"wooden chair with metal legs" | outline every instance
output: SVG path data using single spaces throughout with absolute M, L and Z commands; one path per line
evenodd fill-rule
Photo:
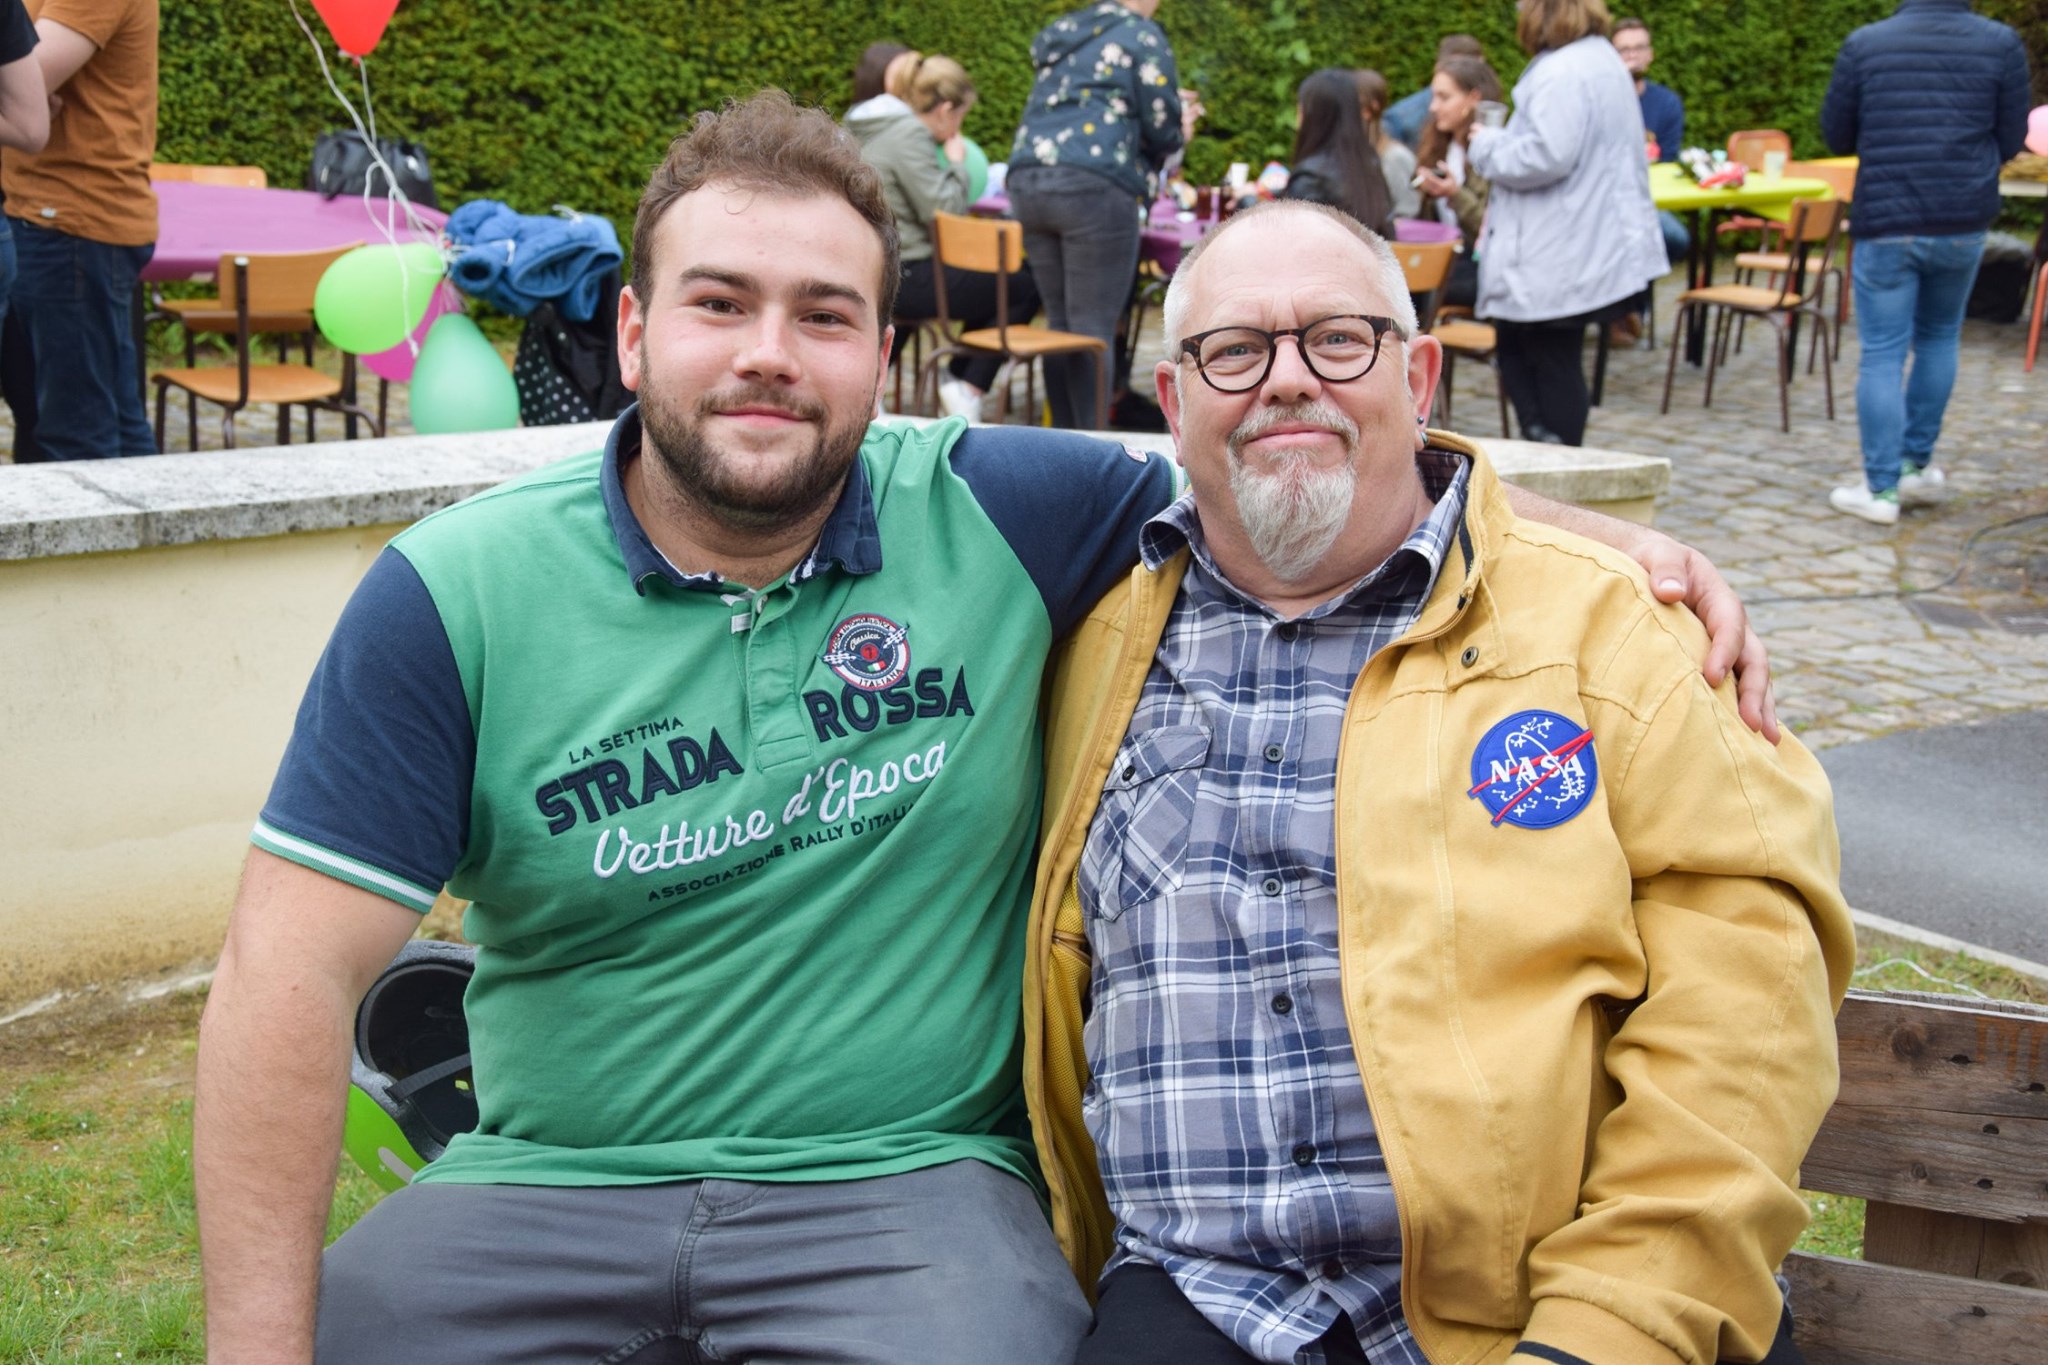
M 1418 322 L 1422 331 L 1436 337 L 1444 350 L 1444 365 L 1436 401 L 1443 427 L 1449 428 L 1453 420 L 1453 381 L 1456 355 L 1463 354 L 1492 365 L 1496 339 L 1492 326 L 1469 319 L 1469 309 L 1455 308 L 1440 322 L 1439 294 L 1450 273 L 1457 251 L 1457 242 L 1390 244 L 1402 269 L 1409 293 L 1418 299 Z M 1500 386 L 1496 367 L 1496 386 L 1500 399 L 1503 437 L 1509 435 L 1508 410 L 1504 387 Z
M 981 219 L 940 212 L 933 221 L 935 294 L 942 328 L 949 334 L 948 340 L 933 350 L 918 375 L 917 402 L 937 406 L 939 366 L 959 353 L 998 354 L 1003 362 L 995 385 L 1002 391 L 1002 412 L 1009 414 L 1008 370 L 1021 361 L 1026 367 L 1026 413 L 1037 412 L 1031 365 L 1047 355 L 1093 353 L 1100 369 L 1094 429 L 1106 429 L 1111 371 L 1109 344 L 1098 338 L 1009 321 L 1008 279 L 1023 264 L 1023 229 L 1016 221 Z M 994 326 L 961 331 L 948 312 L 944 268 L 996 274 L 997 320 Z
M 1853 199 L 1856 167 L 1831 163 L 1794 162 L 1787 165 L 1787 175 L 1823 180 L 1829 184 L 1831 195 L 1847 206 Z M 1775 278 L 1788 274 L 1793 266 L 1789 251 L 1739 252 L 1735 261 L 1737 283 L 1753 283 L 1756 274 L 1763 273 Z M 1834 309 L 1835 319 L 1834 358 L 1838 359 L 1842 328 L 1848 317 L 1848 278 L 1851 267 L 1853 240 L 1844 233 L 1842 265 L 1830 269 L 1827 275 L 1835 281 Z M 1740 353 L 1743 330 L 1738 324 L 1735 350 Z M 1810 354 L 1808 371 L 1813 367 Z
M 1740 130 L 1729 136 L 1726 149 L 1728 161 L 1742 164 L 1754 172 L 1762 172 L 1766 156 L 1772 152 L 1782 152 L 1789 161 L 1791 150 L 1790 135 L 1780 129 Z M 1781 225 L 1773 220 L 1752 215 L 1736 213 L 1724 220 L 1715 229 L 1717 238 L 1744 232 L 1760 233 L 1762 249 L 1770 249 L 1772 238 L 1778 234 Z
M 197 340 L 202 334 L 232 338 L 238 333 L 239 317 L 232 295 L 225 293 L 213 298 L 158 299 L 152 318 L 177 322 L 183 330 L 185 367 L 198 368 Z M 290 364 L 290 349 L 296 343 L 301 348 L 306 366 L 313 364 L 317 331 L 310 303 L 305 309 L 267 309 L 251 312 L 249 322 L 252 335 L 272 337 L 277 347 L 279 364 Z M 335 259 L 364 244 L 357 242 L 304 255 L 310 264 L 317 259 L 321 273 Z M 187 394 L 188 443 L 190 449 L 198 449 L 198 412 L 196 395 Z M 310 408 L 306 415 L 306 440 L 316 440 L 315 414 Z M 380 421 L 386 396 L 384 380 L 379 380 Z M 224 265 L 217 279 L 226 281 L 229 277 Z
M 344 355 L 342 377 L 336 378 L 305 364 L 252 364 L 251 348 L 258 333 L 256 318 L 310 310 L 318 280 L 340 250 L 270 255 L 240 254 L 222 258 L 219 270 L 223 302 L 235 308 L 235 364 L 155 371 L 150 378 L 156 389 L 155 423 L 158 446 L 163 449 L 167 398 L 172 388 L 223 407 L 223 443 L 235 447 L 234 417 L 250 404 L 275 404 L 278 408 L 278 444 L 290 443 L 289 408 L 295 405 L 347 415 L 351 437 L 356 419 L 369 423 L 374 434 L 382 436 L 382 421 L 355 403 L 355 356 Z M 196 418 L 191 431 L 196 438 Z
M 1775 289 L 1735 283 L 1687 290 L 1680 296 L 1673 335 L 1692 308 L 1713 310 L 1715 326 L 1708 353 L 1703 406 L 1710 406 L 1716 369 L 1726 355 L 1730 322 L 1736 318 L 1756 317 L 1771 323 L 1776 334 L 1782 431 L 1789 432 L 1789 385 L 1793 361 L 1788 344 L 1788 324 L 1795 315 L 1811 318 L 1815 328 L 1810 345 L 1818 350 L 1823 368 L 1828 419 L 1835 417 L 1832 383 L 1832 349 L 1827 332 L 1831 320 L 1824 305 L 1821 281 L 1832 266 L 1845 214 L 1840 199 L 1797 200 L 1786 228 L 1787 248 L 1797 256 L 1792 269 Z M 1679 348 L 1673 346 L 1660 413 L 1668 412 Z

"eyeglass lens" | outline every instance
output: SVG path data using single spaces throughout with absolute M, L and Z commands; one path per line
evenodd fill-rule
M 1340 317 L 1321 320 L 1293 337 L 1313 373 L 1326 382 L 1343 382 L 1361 377 L 1375 364 L 1382 329 L 1363 317 Z M 1205 378 L 1226 391 L 1240 391 L 1262 383 L 1269 369 L 1276 340 L 1270 333 L 1254 328 L 1226 328 L 1211 333 L 1200 339 L 1197 362 Z

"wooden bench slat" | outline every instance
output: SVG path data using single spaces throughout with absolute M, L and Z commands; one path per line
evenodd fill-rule
M 2024 1223 L 1995 1222 L 1979 1218 L 1874 1201 L 1866 1205 L 1862 1256 L 1865 1261 L 2048 1290 L 2048 1221 L 2034 1219 Z M 2044 1343 L 2044 1358 L 2048 1358 L 2048 1343 Z
M 1927 1109 L 1852 1105 L 1836 1103 L 1801 1166 L 1801 1182 L 1808 1188 L 1888 1202 L 2006 1221 L 2048 1216 L 2048 1120 Z
M 1785 1262 L 1798 1341 L 1810 1365 L 2040 1365 L 2048 1351 L 2048 1290 L 2018 1287 L 1795 1252 Z
M 1959 1001 L 1954 998 L 1912 998 L 1851 992 L 1836 1020 L 1842 1069 L 1841 1104 L 1898 1108 L 1922 1107 L 1986 1115 L 2048 1120 L 2048 1008 L 2012 1002 Z

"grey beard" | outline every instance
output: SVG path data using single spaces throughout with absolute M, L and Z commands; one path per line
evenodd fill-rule
M 1305 579 L 1326 556 L 1347 524 L 1355 494 L 1357 426 L 1342 413 L 1323 404 L 1301 404 L 1263 410 L 1249 418 L 1229 436 L 1230 484 L 1239 520 L 1255 555 L 1283 584 Z M 1307 454 L 1286 454 L 1270 461 L 1272 472 L 1255 472 L 1238 455 L 1243 444 L 1281 423 L 1298 421 L 1325 425 L 1344 439 L 1348 456 L 1342 465 L 1320 468 Z

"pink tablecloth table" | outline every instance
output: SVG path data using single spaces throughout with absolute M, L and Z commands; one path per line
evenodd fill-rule
M 167 181 L 153 183 L 159 200 L 159 233 L 155 253 L 141 277 L 148 282 L 213 276 L 223 255 L 239 252 L 258 253 L 314 251 L 356 242 L 382 243 L 389 204 L 380 198 L 366 202 L 358 195 L 342 195 L 330 201 L 311 191 L 250 188 Z M 414 206 L 420 218 L 438 228 L 447 218 L 441 211 Z M 401 213 L 396 221 L 399 242 L 416 239 Z

